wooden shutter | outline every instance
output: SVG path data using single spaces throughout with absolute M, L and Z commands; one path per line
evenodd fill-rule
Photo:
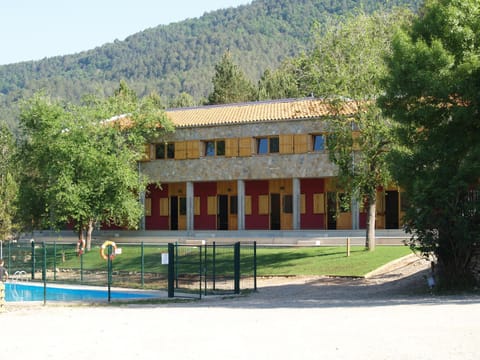
M 259 195 L 258 200 L 258 214 L 261 215 L 268 215 L 269 213 L 269 195 Z
M 309 135 L 305 134 L 297 134 L 293 136 L 294 148 L 294 152 L 298 154 L 299 153 L 305 153 L 309 151 L 308 140 Z
M 225 156 L 228 157 L 235 157 L 239 155 L 239 140 L 236 138 L 228 138 L 226 139 L 225 140 L 225 148 L 226 146 L 225 152 Z
M 200 157 L 200 141 L 196 140 L 191 140 L 193 141 L 187 141 L 186 144 L 186 157 L 189 159 L 196 159 Z
M 251 156 L 252 154 L 252 146 L 253 138 L 249 137 L 245 138 L 241 138 L 237 141 L 239 141 L 239 156 Z
M 318 193 L 313 195 L 313 213 L 316 214 L 323 214 L 325 213 L 325 209 L 324 194 L 322 193 Z
M 184 141 L 180 141 L 182 142 L 175 142 L 175 157 L 173 157 L 177 160 L 184 159 L 186 159 L 186 152 L 187 154 L 186 147 L 186 142 Z
M 151 198 L 145 198 L 144 208 L 145 210 L 145 216 L 151 216 Z
M 217 215 L 217 197 L 215 196 L 208 196 L 207 201 L 207 214 L 210 215 Z
M 151 146 L 150 144 L 146 144 L 145 146 L 144 144 L 144 152 L 142 156 L 140 161 L 148 161 L 152 159 L 151 152 Z
M 306 199 L 305 194 L 301 194 L 300 197 L 300 212 L 301 214 L 305 214 L 306 212 Z
M 201 210 L 200 205 L 200 198 L 199 196 L 195 196 L 194 199 L 194 215 L 200 215 Z
M 159 206 L 160 208 L 160 216 L 169 216 L 169 199 L 167 198 L 160 198 Z
M 251 215 L 252 213 L 252 200 L 250 195 L 246 195 L 248 196 L 245 196 L 245 215 Z
M 280 153 L 283 154 L 289 154 L 293 153 L 294 147 L 293 135 L 287 134 L 289 135 L 281 135 L 279 136 L 280 148 Z

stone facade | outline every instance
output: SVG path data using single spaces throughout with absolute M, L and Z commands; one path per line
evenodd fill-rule
M 153 160 L 141 164 L 141 171 L 153 181 L 164 182 L 204 181 L 270 179 L 295 178 L 322 178 L 335 176 L 336 168 L 330 161 L 327 152 L 310 152 L 302 154 L 270 154 L 260 155 L 254 154 L 248 157 L 202 157 L 195 159 L 176 160 L 172 159 Z M 286 134 L 298 134 L 321 133 L 326 131 L 325 121 L 316 120 L 299 120 L 266 122 L 243 125 L 232 125 L 209 127 L 180 128 L 170 134 L 162 141 L 179 141 L 266 136 Z

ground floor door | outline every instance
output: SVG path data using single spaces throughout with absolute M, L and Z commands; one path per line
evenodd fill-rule
M 173 230 L 178 230 L 178 198 L 177 196 L 173 196 L 171 197 L 170 198 L 170 229 Z
M 272 193 L 271 195 L 270 193 L 270 229 L 273 230 L 280 230 L 281 226 L 281 213 L 280 194 L 276 193 Z
M 385 229 L 399 229 L 399 195 L 398 191 L 386 191 L 385 196 Z
M 217 212 L 217 230 L 228 230 L 228 223 L 229 213 L 228 208 L 229 210 L 228 203 L 228 195 L 218 195 L 217 199 L 218 203 Z

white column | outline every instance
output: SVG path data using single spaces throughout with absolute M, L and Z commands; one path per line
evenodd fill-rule
M 245 184 L 244 180 L 237 180 L 237 217 L 238 230 L 245 230 Z
M 187 231 L 193 231 L 194 229 L 194 189 L 193 182 L 187 182 L 186 185 L 186 190 L 187 220 Z
M 300 185 L 300 180 L 297 178 L 293 178 L 293 192 L 292 196 L 293 214 L 293 221 L 292 227 L 293 225 L 293 230 L 300 230 L 301 225 L 300 216 L 300 195 L 301 197 L 300 190 L 301 192 Z

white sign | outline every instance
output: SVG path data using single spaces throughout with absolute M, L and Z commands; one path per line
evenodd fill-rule
M 162 265 L 168 265 L 169 263 L 169 258 L 168 253 L 162 253 L 161 262 Z

